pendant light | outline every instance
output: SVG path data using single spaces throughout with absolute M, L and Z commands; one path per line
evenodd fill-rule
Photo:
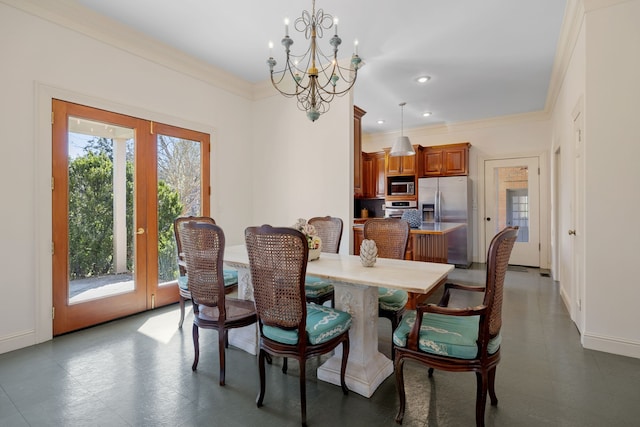
M 403 109 L 407 102 L 403 102 L 398 105 L 401 107 L 401 135 L 394 144 L 388 156 L 396 157 L 394 156 L 408 156 L 416 154 L 414 149 L 408 137 L 403 135 Z

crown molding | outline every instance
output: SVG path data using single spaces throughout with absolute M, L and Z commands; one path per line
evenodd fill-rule
M 253 99 L 253 85 L 246 81 L 232 74 L 197 59 L 163 43 L 158 42 L 143 34 L 80 5 L 70 0 L 0 0 L 0 2 L 58 25 L 105 43 L 157 64 L 189 76 L 226 91 L 247 99 Z
M 546 121 L 550 119 L 550 114 L 544 111 L 527 113 L 496 117 L 493 118 L 453 123 L 441 123 L 422 127 L 405 129 L 405 134 L 412 138 L 417 138 L 436 135 L 441 135 L 456 132 L 466 132 L 495 127 L 500 127 L 533 122 Z M 368 139 L 387 139 L 397 137 L 398 131 L 369 133 L 365 134 Z
M 567 4 L 557 48 L 545 106 L 545 111 L 548 112 L 552 111 L 559 95 L 574 49 L 584 21 L 585 14 L 597 10 L 628 2 L 634 0 L 567 0 Z
M 581 0 L 585 12 L 589 12 L 595 10 L 609 7 L 628 2 L 632 1 L 634 0 Z

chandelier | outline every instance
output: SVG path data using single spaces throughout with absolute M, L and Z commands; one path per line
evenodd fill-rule
M 294 27 L 298 32 L 304 33 L 305 38 L 311 41 L 307 50 L 301 55 L 295 55 L 291 53 L 290 49 L 294 42 L 289 36 L 288 21 L 285 19 L 285 35 L 281 42 L 285 49 L 286 57 L 285 67 L 280 70 L 273 71 L 277 63 L 271 54 L 267 61 L 273 86 L 282 94 L 287 97 L 296 97 L 299 110 L 305 111 L 311 121 L 317 120 L 321 115 L 329 110 L 329 104 L 336 95 L 340 96 L 348 92 L 354 85 L 361 60 L 357 53 L 357 40 L 355 44 L 355 51 L 352 56 L 348 67 L 340 65 L 338 59 L 338 49 L 342 41 L 338 34 L 338 22 L 331 15 L 325 14 L 321 8 L 316 13 L 315 0 L 312 0 L 312 12 L 303 11 L 301 16 L 295 20 Z M 317 44 L 317 39 L 322 38 L 325 30 L 329 30 L 333 27 L 335 31 L 329 42 L 333 49 L 331 56 L 325 55 Z M 270 42 L 270 48 L 274 47 Z

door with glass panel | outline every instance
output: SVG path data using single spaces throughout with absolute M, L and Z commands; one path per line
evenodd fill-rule
M 508 264 L 539 267 L 540 240 L 539 235 L 539 172 L 538 165 L 539 161 L 537 157 L 493 160 L 485 160 L 485 254 L 492 239 L 499 231 L 508 226 L 519 226 L 518 238 L 514 247 Z
M 208 167 L 209 139 L 208 135 L 80 105 L 54 100 L 53 105 L 52 177 L 53 209 L 53 316 L 54 336 L 177 301 L 177 266 L 172 224 L 174 218 L 186 214 L 208 215 Z

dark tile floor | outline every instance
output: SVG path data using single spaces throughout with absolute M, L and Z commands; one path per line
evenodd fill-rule
M 201 357 L 197 374 L 191 371 L 193 352 L 189 316 L 182 331 L 177 329 L 178 307 L 174 305 L 63 336 L 42 344 L 0 355 L 0 426 L 299 426 L 298 365 L 291 361 L 288 375 L 281 374 L 279 359 L 267 371 L 268 382 L 264 408 L 255 407 L 258 380 L 255 357 L 233 348 L 227 350 L 227 386 L 218 386 L 217 340 L 215 331 L 202 331 L 201 336 Z M 497 372 L 496 387 L 499 407 L 487 407 L 486 421 L 488 426 L 640 426 L 640 360 L 582 349 L 578 334 L 563 305 L 555 283 L 536 269 L 508 272 L 505 296 L 502 359 Z M 475 374 L 436 372 L 432 380 L 425 369 L 407 361 L 406 368 L 408 403 L 404 426 L 474 426 Z M 321 360 L 308 363 L 307 382 L 309 426 L 393 426 L 398 403 L 394 376 L 389 377 L 369 400 L 352 392 L 344 397 L 338 387 L 317 381 L 315 371 Z M 481 283 L 484 279 L 483 265 L 470 269 L 453 271 L 451 279 L 467 283 Z M 381 351 L 389 355 L 390 327 L 386 319 L 380 319 Z

